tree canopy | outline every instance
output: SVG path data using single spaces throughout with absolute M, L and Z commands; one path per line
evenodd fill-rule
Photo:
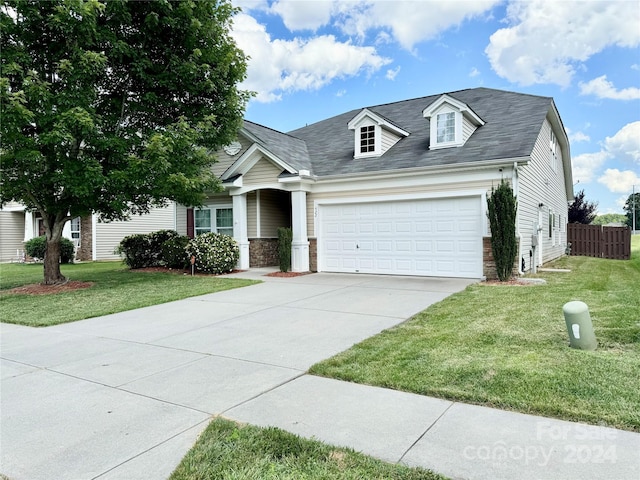
M 630 228 L 634 228 L 634 213 L 635 215 L 635 228 L 636 230 L 640 229 L 640 192 L 629 195 L 627 199 L 623 208 L 626 213 L 626 223 Z
M 64 282 L 58 266 L 59 244 L 64 224 L 73 217 L 97 213 L 104 219 L 125 219 L 130 215 L 144 213 L 171 200 L 190 205 L 201 205 L 207 192 L 219 190 L 219 182 L 209 168 L 215 160 L 211 152 L 234 139 L 241 123 L 249 93 L 237 88 L 246 75 L 246 57 L 228 34 L 236 10 L 228 0 L 135 1 L 61 0 L 1 0 L 0 5 L 0 78 L 1 128 L 0 205 L 16 200 L 42 216 L 47 239 L 44 273 L 46 283 Z
M 592 222 L 592 224 L 597 225 L 605 225 L 613 223 L 619 223 L 626 224 L 627 217 L 623 214 L 607 213 L 609 214 L 604 214 L 596 216 L 596 217 Z
M 585 199 L 584 189 L 574 195 L 574 201 L 569 205 L 568 212 L 568 223 L 572 223 L 591 224 L 596 217 L 597 213 L 596 213 L 598 202 L 590 202 Z

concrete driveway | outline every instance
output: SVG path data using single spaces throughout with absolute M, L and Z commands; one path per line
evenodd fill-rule
M 225 414 L 265 394 L 272 393 L 302 375 L 313 364 L 400 322 L 470 284 L 474 280 L 357 275 L 315 274 L 284 279 L 263 276 L 260 270 L 236 275 L 266 280 L 261 284 L 107 316 L 41 329 L 1 324 L 0 471 L 12 479 L 166 479 L 214 414 Z

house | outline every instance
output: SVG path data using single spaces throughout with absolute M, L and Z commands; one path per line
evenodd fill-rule
M 517 198 L 518 270 L 522 273 L 564 254 L 566 246 L 567 207 L 573 196 L 569 142 L 553 99 L 485 88 L 476 88 L 356 109 L 285 134 L 246 120 L 235 141 L 221 150 L 213 170 L 223 180 L 224 193 L 211 195 L 202 209 L 176 205 L 176 225 L 179 233 L 191 236 L 210 231 L 232 234 L 240 245 L 240 269 L 276 264 L 277 227 L 287 226 L 293 229 L 292 270 L 475 278 L 494 277 L 486 203 L 487 197 L 503 178 L 510 182 Z
M 76 217 L 66 224 L 62 235 L 76 244 L 76 259 L 81 260 L 111 260 L 120 259 L 120 256 L 114 253 L 115 248 L 125 236 L 137 233 L 147 233 L 162 229 L 176 229 L 176 205 L 172 203 L 163 208 L 153 208 L 148 215 L 134 216 L 129 220 L 125 221 L 101 222 L 96 214 L 85 217 Z M 0 262 L 20 261 L 24 254 L 24 242 L 45 233 L 42 220 L 37 213 L 26 211 L 23 205 L 15 202 L 10 202 L 0 210 Z

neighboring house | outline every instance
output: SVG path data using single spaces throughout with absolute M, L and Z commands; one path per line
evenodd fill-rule
M 155 208 L 148 214 L 140 216 L 134 216 L 128 221 L 101 222 L 96 215 L 81 217 L 76 217 L 65 225 L 63 236 L 73 241 L 76 246 L 76 259 L 81 260 L 112 260 L 121 258 L 114 253 L 114 249 L 125 236 L 137 233 L 146 233 L 162 229 L 176 229 L 176 205 L 172 203 L 164 208 Z M 12 202 L 0 210 L 0 262 L 19 261 L 24 251 L 24 242 L 44 233 L 41 219 L 37 213 L 26 211 L 23 205 Z
M 225 186 L 224 193 L 210 196 L 204 208 L 192 209 L 178 205 L 176 212 L 177 231 L 191 236 L 210 231 L 232 234 L 240 245 L 240 269 L 276 264 L 277 227 L 293 227 L 292 270 L 478 278 L 496 275 L 492 263 L 486 199 L 503 178 L 510 182 L 518 201 L 517 228 L 519 250 L 516 268 L 523 272 L 564 254 L 566 245 L 567 206 L 573 195 L 569 141 L 552 98 L 482 88 L 477 88 L 353 110 L 285 134 L 246 120 L 236 140 L 218 153 L 219 162 L 212 167 Z

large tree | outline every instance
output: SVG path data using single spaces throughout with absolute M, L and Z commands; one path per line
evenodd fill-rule
M 0 0 L 0 78 L 1 124 L 0 205 L 16 200 L 41 215 L 46 233 L 47 248 L 44 263 L 44 283 L 53 284 L 66 281 L 59 268 L 60 241 L 64 224 L 74 217 L 97 213 L 105 220 L 124 219 L 174 200 L 190 205 L 201 205 L 206 192 L 221 188 L 209 167 L 215 160 L 210 152 L 232 140 L 240 126 L 249 94 L 237 88 L 246 75 L 246 58 L 228 34 L 236 10 L 228 0 L 133 1 L 121 0 Z
M 597 209 L 598 203 L 585 200 L 585 194 L 583 189 L 574 195 L 574 201 L 569 205 L 568 212 L 568 223 L 572 223 L 591 224 L 597 215 Z
M 629 195 L 627 199 L 623 208 L 626 213 L 626 224 L 631 228 L 640 229 L 640 192 Z M 634 217 L 635 219 L 635 225 L 634 222 Z

